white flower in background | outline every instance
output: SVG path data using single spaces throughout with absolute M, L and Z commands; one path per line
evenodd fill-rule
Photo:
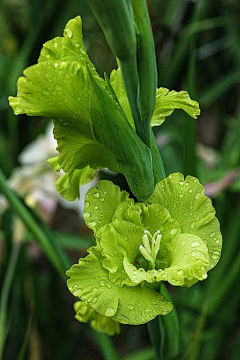
M 9 180 L 9 186 L 13 189 L 22 197 L 23 197 L 27 205 L 35 209 L 46 221 L 50 220 L 56 209 L 58 204 L 66 208 L 75 210 L 82 216 L 84 205 L 84 197 L 89 188 L 96 185 L 97 181 L 97 177 L 91 182 L 81 187 L 80 194 L 80 200 L 69 202 L 60 196 L 56 189 L 55 184 L 58 179 L 63 173 L 62 171 L 58 173 L 53 170 L 47 161 L 51 157 L 57 156 L 58 152 L 56 150 L 57 142 L 52 135 L 53 126 L 52 124 L 47 127 L 45 134 L 39 135 L 37 139 L 27 145 L 19 156 L 19 162 L 21 166 L 14 169 Z M 1 211 L 7 208 L 8 204 L 4 197 L 0 197 L 0 203 Z

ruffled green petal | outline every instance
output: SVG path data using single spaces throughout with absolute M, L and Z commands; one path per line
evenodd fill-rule
M 70 278 L 68 281 L 69 290 L 83 301 L 87 301 L 89 305 L 99 313 L 121 323 L 136 325 L 145 323 L 151 320 L 160 314 L 166 314 L 172 310 L 172 304 L 168 302 L 158 293 L 152 289 L 140 286 L 130 287 L 126 286 L 120 287 L 109 281 L 108 271 L 103 268 L 100 259 L 102 249 L 94 247 L 89 250 L 89 255 L 84 259 L 80 259 L 79 264 L 73 266 L 67 273 Z
M 81 62 L 83 57 L 86 56 L 86 51 L 83 43 L 82 32 L 82 23 L 81 18 L 82 17 L 78 16 L 68 21 L 63 32 L 64 37 L 57 37 L 49 41 L 44 44 L 39 57 L 38 62 L 42 62 L 51 60 L 56 61 L 60 59 L 65 61 L 68 60 L 78 61 Z
M 135 125 L 132 114 L 125 88 L 120 68 L 116 69 L 118 70 L 113 70 L 111 73 L 110 78 L 110 82 L 114 91 L 123 110 L 129 122 L 134 129 L 135 129 Z
M 76 313 L 75 318 L 79 321 L 85 323 L 91 320 L 91 327 L 96 331 L 104 333 L 110 336 L 116 335 L 120 333 L 120 324 L 110 318 L 105 316 L 98 313 L 92 308 L 89 305 L 86 301 L 77 301 L 74 305 L 74 309 Z
M 74 309 L 76 313 L 75 318 L 80 322 L 87 323 L 90 319 L 95 311 L 94 309 L 90 307 L 88 303 L 85 301 L 81 301 L 81 300 L 74 303 Z
M 206 245 L 203 240 L 199 237 L 195 235 L 191 234 L 180 234 L 173 238 L 172 241 L 167 244 L 168 256 L 170 263 L 168 267 L 163 270 L 158 279 L 166 280 L 173 285 L 187 286 L 191 286 L 199 280 L 203 280 L 207 278 L 207 272 L 209 269 L 209 258 L 208 249 Z
M 94 177 L 96 173 L 96 170 L 91 168 L 88 166 L 84 168 L 79 170 L 77 169 L 74 170 L 71 176 L 70 177 L 67 173 L 63 175 L 57 180 L 56 184 L 56 188 L 58 192 L 59 192 L 61 196 L 69 201 L 74 201 L 77 197 L 79 200 L 80 196 L 80 186 L 81 186 L 93 180 Z
M 104 333 L 110 336 L 112 336 L 120 334 L 121 329 L 120 328 L 120 323 L 116 321 L 115 321 L 108 317 L 100 314 L 96 312 L 94 312 L 92 321 L 91 322 L 91 327 L 96 331 Z
M 203 240 L 208 249 L 209 255 L 210 268 L 214 267 L 217 263 L 220 257 L 222 244 L 222 238 L 219 223 L 215 215 L 215 210 L 213 207 L 210 199 L 204 195 L 204 189 L 197 179 L 191 176 L 187 176 L 185 180 L 183 175 L 179 173 L 174 173 L 157 184 L 154 192 L 150 198 L 146 202 L 146 204 L 158 203 L 167 208 L 173 218 L 179 222 L 183 233 L 196 235 Z
M 88 227 L 96 232 L 100 227 L 111 222 L 114 214 L 118 206 L 122 202 L 133 203 L 133 199 L 129 199 L 129 194 L 125 191 L 121 191 L 119 187 L 115 185 L 109 181 L 103 180 L 98 182 L 98 189 L 92 187 L 87 193 L 85 199 L 85 206 L 83 214 L 83 217 Z
M 80 131 L 82 135 L 92 138 L 89 120 L 89 92 L 87 64 L 81 63 L 74 61 L 59 61 L 58 62 L 50 61 L 41 62 L 28 68 L 24 72 L 24 77 L 18 78 L 18 92 L 17 97 L 9 97 L 9 102 L 13 109 L 16 115 L 25 113 L 30 116 L 42 116 L 60 120 L 64 118 L 64 122 L 70 124 Z
M 134 278 L 130 279 L 127 274 L 124 268 L 123 263 L 124 258 L 127 257 L 129 261 L 134 263 L 136 257 L 139 252 L 139 247 L 142 242 L 142 237 L 144 233 L 144 226 L 139 226 L 129 222 L 121 220 L 117 221 L 116 220 L 111 223 L 101 228 L 97 240 L 100 245 L 102 249 L 102 254 L 103 258 L 101 261 L 103 267 L 109 271 L 109 279 L 117 285 L 117 286 L 122 287 L 123 285 L 134 286 L 139 282 Z
M 9 97 L 9 101 L 16 115 L 25 113 L 30 116 L 43 116 L 61 120 L 62 119 L 73 126 L 80 131 L 82 135 L 92 138 L 90 126 L 89 103 L 90 90 L 89 77 L 89 71 L 94 78 L 104 86 L 104 82 L 97 73 L 87 54 L 82 42 L 82 27 L 81 18 L 78 17 L 69 21 L 66 26 L 64 32 L 64 37 L 58 37 L 44 44 L 37 64 L 28 68 L 24 72 L 24 77 L 20 77 L 18 81 L 18 93 L 17 97 Z
M 199 105 L 195 100 L 191 100 L 187 92 L 183 91 L 177 92 L 173 90 L 171 91 L 165 88 L 158 88 L 156 96 L 156 103 L 154 112 L 152 117 L 151 124 L 153 126 L 157 126 L 162 124 L 167 116 L 171 115 L 175 109 L 181 109 L 185 111 L 189 115 L 195 120 L 200 113 Z
M 57 156 L 55 157 L 50 158 L 47 160 L 50 165 L 55 171 L 59 172 L 61 170 L 61 166 L 60 166 L 58 161 L 58 157 Z
M 105 146 L 98 142 L 94 140 L 88 138 L 82 135 L 80 131 L 73 127 L 73 126 L 56 121 L 54 121 L 54 136 L 58 143 L 57 149 L 60 154 L 58 158 L 58 161 L 61 167 L 65 172 L 69 172 L 71 174 L 73 170 L 78 169 L 82 169 L 89 165 L 93 169 L 103 168 L 107 168 L 113 171 L 118 171 L 118 167 L 117 164 L 108 150 Z

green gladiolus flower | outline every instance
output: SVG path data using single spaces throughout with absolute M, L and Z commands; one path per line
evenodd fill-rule
M 110 77 L 110 82 L 101 78 L 96 71 L 87 54 L 83 43 L 81 18 L 79 16 L 68 22 L 64 30 L 64 36 L 55 38 L 44 44 L 37 64 L 27 68 L 24 72 L 24 76 L 18 79 L 18 97 L 9 97 L 9 102 L 16 115 L 25 113 L 30 116 L 41 116 L 54 118 L 54 136 L 58 143 L 59 156 L 51 160 L 51 164 L 56 171 L 64 170 L 65 174 L 56 185 L 58 190 L 62 196 L 71 201 L 79 196 L 79 186 L 91 181 L 95 175 L 97 169 L 104 168 L 123 173 L 127 179 L 132 191 L 138 185 L 138 194 L 145 183 L 137 184 L 140 178 L 152 177 L 150 151 L 142 142 L 135 132 L 135 126 L 124 86 L 120 69 L 113 71 Z M 174 109 L 182 109 L 195 119 L 200 112 L 198 103 L 190 99 L 186 92 L 170 92 L 166 89 L 161 88 L 157 90 L 156 105 L 152 120 L 152 126 L 159 125 L 164 121 L 165 117 L 171 114 Z M 132 174 L 135 168 L 137 174 Z M 115 130 L 116 136 L 112 136 Z
M 71 268 L 67 273 L 70 278 L 68 282 L 68 287 L 73 294 L 88 305 L 92 310 L 117 322 L 134 325 L 146 323 L 160 314 L 164 315 L 172 311 L 172 304 L 164 299 L 158 291 L 160 285 L 164 280 L 175 286 L 191 286 L 197 282 L 207 278 L 207 272 L 215 266 L 220 258 L 222 242 L 219 223 L 215 216 L 215 212 L 210 199 L 204 195 L 204 189 L 197 179 L 191 176 L 185 177 L 179 173 L 175 173 L 158 183 L 152 195 L 143 203 L 134 203 L 127 192 L 123 191 L 108 181 L 100 181 L 97 188 L 90 189 L 86 196 L 85 205 L 83 216 L 88 227 L 93 229 L 97 244 L 88 251 L 89 255 Z

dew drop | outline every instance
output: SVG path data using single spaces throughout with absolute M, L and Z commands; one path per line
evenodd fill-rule
M 185 195 L 181 194 L 179 196 L 180 198 L 184 198 L 182 197 Z
M 191 244 L 192 247 L 195 248 L 193 247 L 197 247 L 201 244 L 197 241 L 193 241 Z
M 195 196 L 195 199 L 198 199 L 201 193 L 197 193 Z
M 193 191 L 190 187 L 189 192 L 189 193 L 193 193 L 191 192 Z
M 95 205 L 94 208 L 95 210 L 99 209 L 99 206 Z
M 177 271 L 177 275 L 182 276 L 184 275 L 183 269 L 182 271 L 181 269 Z
M 127 305 L 127 309 L 131 311 L 134 310 L 134 306 L 133 305 L 129 305 L 128 307 Z
M 100 286 L 105 286 L 105 282 L 102 280 L 99 282 Z
M 83 218 L 89 218 L 91 216 L 90 212 L 83 212 Z
M 107 288 L 111 289 L 110 288 L 112 287 L 110 283 L 108 283 L 106 284 Z
M 213 254 L 212 257 L 212 259 L 217 260 L 218 258 L 218 256 Z
M 193 229 L 195 227 L 196 223 L 194 222 L 193 221 L 190 225 L 191 228 Z
M 209 233 L 211 234 L 209 235 L 211 238 L 215 236 L 215 232 L 211 232 L 213 233 Z
M 182 185 L 183 185 L 183 181 L 180 181 L 179 184 Z
M 177 233 L 177 229 L 172 229 L 170 232 L 171 235 L 175 235 Z
M 53 43 L 54 47 L 58 47 L 58 43 L 56 42 Z
M 114 315 L 115 313 L 115 312 L 114 308 L 110 307 L 106 310 L 105 315 L 109 317 L 110 317 Z
M 98 299 L 96 296 L 92 298 L 91 301 L 92 303 L 96 303 Z
M 103 201 L 106 199 L 102 198 L 100 200 L 101 202 L 105 202 Z
M 196 251 L 192 251 L 191 255 L 194 257 L 196 257 L 205 258 L 203 254 L 201 252 L 194 250 Z
M 90 203 L 89 202 L 85 202 L 85 206 L 88 207 L 90 206 Z
M 218 240 L 216 240 L 216 244 L 219 244 L 220 241 Z
M 118 317 L 120 321 L 120 322 L 127 323 L 125 324 L 129 323 L 129 318 L 125 317 L 127 316 L 119 315 Z
M 62 90 L 61 89 L 61 86 L 58 84 L 55 85 L 55 90 L 58 91 Z
M 68 38 L 72 38 L 73 34 L 71 29 L 67 28 L 66 27 L 65 31 Z
M 93 197 L 97 199 L 98 197 L 99 199 L 100 194 L 97 192 L 93 194 Z
M 206 274 L 202 274 L 202 278 L 205 279 L 207 278 L 207 274 L 205 273 Z
M 96 222 L 95 221 L 91 221 L 87 224 L 91 227 L 95 227 L 96 226 Z

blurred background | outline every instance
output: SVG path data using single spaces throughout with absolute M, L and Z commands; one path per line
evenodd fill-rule
M 81 200 L 69 203 L 60 198 L 55 188 L 55 182 L 59 175 L 52 170 L 46 160 L 56 154 L 56 145 L 51 132 L 51 120 L 39 117 L 15 116 L 8 104 L 8 95 L 16 95 L 16 83 L 24 68 L 36 63 L 43 43 L 56 36 L 60 36 L 67 21 L 78 15 L 82 16 L 84 40 L 89 56 L 102 76 L 105 71 L 108 75 L 117 64 L 85 0 L 1 0 L 0 5 L 0 246 L 0 272 L 1 295 L 0 312 L 0 359 L 61 360 L 74 359 L 95 360 L 101 359 L 148 360 L 155 359 L 146 326 L 121 326 L 122 334 L 111 339 L 90 329 L 89 324 L 81 324 L 74 319 L 73 297 L 68 291 L 63 274 L 66 268 L 86 254 L 86 250 L 94 241 L 92 235 L 82 220 L 82 211 L 85 188 L 81 191 Z M 180 339 L 172 339 L 175 345 L 178 341 L 178 356 L 173 359 L 185 360 L 240 360 L 240 322 L 239 313 L 240 285 L 240 120 L 240 0 L 148 0 L 155 41 L 159 75 L 159 85 L 174 90 L 187 90 L 192 98 L 200 103 L 201 114 L 197 122 L 179 110 L 175 112 L 155 132 L 157 141 L 168 174 L 177 171 L 197 176 L 205 186 L 206 194 L 212 198 L 220 222 L 224 240 L 222 257 L 219 264 L 209 275 L 208 279 L 195 285 L 190 289 L 169 287 L 179 318 Z M 128 188 L 122 176 L 100 171 L 97 178 L 110 179 L 124 189 Z

